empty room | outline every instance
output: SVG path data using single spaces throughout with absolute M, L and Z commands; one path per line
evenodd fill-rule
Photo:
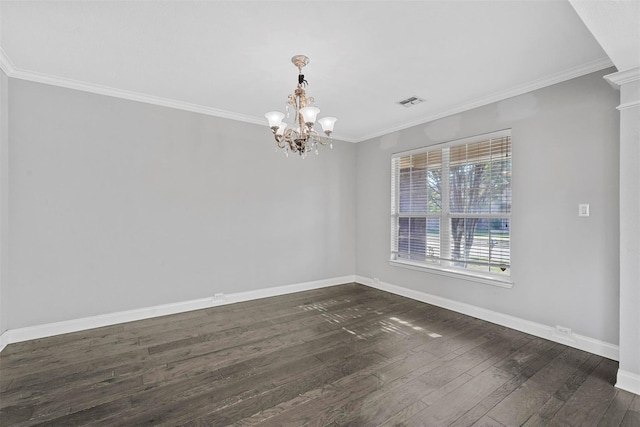
M 1 1 L 0 6 L 0 426 L 469 426 L 640 426 L 640 0 L 292 1 Z

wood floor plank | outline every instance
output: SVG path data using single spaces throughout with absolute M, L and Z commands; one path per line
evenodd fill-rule
M 121 399 L 101 404 L 87 409 L 72 413 L 66 416 L 42 422 L 36 419 L 29 425 L 40 426 L 56 427 L 63 426 L 82 426 L 93 425 L 114 413 L 123 413 L 131 408 L 127 399 Z
M 8 345 L 0 354 L 0 425 L 103 426 L 160 425 L 309 426 L 492 426 L 496 427 L 558 425 L 640 426 L 640 399 L 612 386 L 618 363 L 552 342 L 454 312 L 356 284 L 347 284 L 138 321 Z
M 255 425 L 274 417 L 282 415 L 290 411 L 296 411 L 299 406 L 314 399 L 321 398 L 329 388 L 344 387 L 344 381 L 349 379 L 355 374 L 367 377 L 374 369 L 379 369 L 379 365 L 387 362 L 378 355 L 357 354 L 351 357 L 358 360 L 351 360 L 347 363 L 338 362 L 331 365 L 326 365 L 317 372 L 311 371 L 302 379 L 287 383 L 287 387 L 297 392 L 299 396 L 270 408 L 263 408 L 258 412 L 251 416 L 237 422 L 238 425 L 245 426 Z M 289 414 L 283 416 L 290 416 Z
M 635 395 L 630 406 L 623 419 L 620 427 L 637 427 L 640 423 L 640 395 Z
M 608 359 L 602 359 L 600 363 L 593 372 L 576 391 L 566 403 L 549 422 L 550 425 L 557 426 L 578 426 L 583 427 L 596 426 L 608 408 L 615 395 L 616 391 L 612 386 L 615 384 L 616 373 L 618 364 Z
M 493 408 L 488 414 L 492 418 L 505 425 L 522 425 L 535 413 L 539 410 L 554 393 L 577 369 L 588 357 L 588 354 L 577 350 L 565 348 L 561 353 L 549 361 L 525 382 L 519 388 Z M 555 352 L 546 352 L 549 357 L 553 356 Z
M 275 388 L 292 383 L 287 389 L 302 393 L 314 388 L 322 386 L 328 381 L 336 381 L 381 360 L 382 356 L 374 354 L 357 354 L 348 360 L 328 366 L 323 364 L 311 356 L 288 363 L 271 366 L 267 369 L 257 373 L 253 376 L 222 382 L 221 386 L 215 387 L 215 400 L 207 400 L 212 390 L 207 387 L 200 389 L 196 387 L 190 389 L 185 393 L 171 391 L 168 395 L 166 390 L 158 390 L 157 395 L 150 407 L 148 395 L 131 402 L 138 413 L 131 419 L 127 418 L 123 424 L 135 425 L 146 422 L 152 423 L 186 421 L 179 418 L 171 408 L 180 408 L 193 405 L 198 406 L 200 411 L 209 414 L 205 419 L 217 417 L 219 411 L 261 395 L 269 393 Z M 309 373 L 305 380 L 300 381 L 301 373 Z M 169 409 L 173 418 L 162 414 Z M 157 406 L 158 400 L 164 404 L 160 407 Z M 187 417 L 193 417 L 190 413 L 186 411 Z M 118 422 L 123 421 L 120 416 Z
M 25 424 L 32 418 L 34 407 L 32 406 L 14 405 L 16 406 L 10 406 L 0 409 L 0 425 L 5 426 L 9 426 Z
M 200 411 L 205 414 L 211 414 L 234 406 L 245 401 L 261 396 L 269 395 L 281 385 L 285 384 L 306 370 L 313 367 L 314 359 L 311 357 L 297 361 L 295 364 L 288 364 L 285 369 L 280 369 L 241 379 L 237 381 L 223 381 L 219 387 L 195 393 L 191 389 L 188 395 L 165 395 L 160 397 L 162 405 L 154 405 L 146 410 L 141 410 L 143 406 L 138 406 L 135 416 L 130 417 L 118 417 L 116 424 L 121 425 L 133 425 L 170 423 L 174 425 L 189 421 L 185 417 L 193 418 L 193 412 Z M 226 420 L 229 417 L 221 417 Z M 318 367 L 320 362 L 316 362 Z M 211 425 L 221 425 L 216 423 Z
M 336 419 L 337 424 L 358 425 L 379 425 L 396 416 L 400 413 L 405 413 L 405 409 L 411 405 L 414 409 L 418 406 L 425 408 L 429 405 L 424 400 L 425 395 L 451 387 L 455 389 L 472 377 L 463 375 L 449 381 L 444 387 L 438 388 L 429 383 L 433 378 L 421 376 L 413 376 L 411 380 L 404 381 L 401 385 L 396 382 L 385 384 L 383 380 L 378 390 L 363 397 L 354 404 L 356 411 L 352 410 L 348 414 L 344 414 Z M 380 380 L 381 376 L 377 372 L 373 374 Z M 422 400 L 423 405 L 415 405 Z M 432 365 L 435 370 L 436 365 Z
M 146 349 L 139 349 L 128 351 L 125 349 L 123 353 L 119 353 L 113 356 L 99 357 L 85 361 L 81 360 L 73 364 L 60 367 L 53 367 L 47 370 L 25 375 L 15 378 L 8 389 L 8 391 L 19 391 L 29 390 L 38 385 L 44 385 L 48 388 L 53 388 L 71 382 L 92 379 L 97 371 L 102 373 L 107 372 L 118 366 L 125 365 L 131 365 L 135 366 L 139 363 L 150 362 L 150 357 Z
M 495 420 L 488 416 L 484 416 L 471 426 L 474 427 L 505 427 L 504 425 Z
M 277 416 L 268 419 L 259 424 L 262 426 L 324 426 L 329 424 L 344 411 L 343 407 L 352 401 L 377 389 L 379 382 L 373 375 L 357 375 L 349 379 L 351 380 L 347 383 L 343 383 L 343 387 L 335 387 L 327 388 L 321 396 L 315 399 L 312 399 L 298 406 L 295 411 L 289 411 Z
M 514 354 L 525 346 L 530 343 L 531 339 L 529 336 L 517 336 L 510 339 L 506 339 L 496 344 L 495 353 L 490 357 L 467 372 L 474 377 L 489 368 L 510 359 Z
M 468 427 L 476 424 L 482 419 L 489 418 L 486 414 L 496 405 L 518 388 L 527 378 L 521 375 L 517 375 L 503 384 L 487 396 L 452 423 L 449 425 L 452 427 Z M 491 418 L 491 422 L 498 422 L 492 419 Z
M 222 367 L 230 363 L 236 363 L 240 360 L 244 359 L 248 353 L 257 354 L 274 350 L 280 347 L 282 343 L 278 338 L 271 338 L 264 340 L 252 341 L 247 344 L 231 347 L 224 347 L 217 351 L 212 348 L 210 352 L 202 353 L 199 348 L 194 355 L 183 355 L 176 361 L 167 363 L 165 368 L 161 367 L 151 372 L 146 373 L 143 378 L 144 384 L 151 384 L 156 382 L 172 380 L 190 376 Z
M 238 422 L 245 417 L 253 415 L 266 407 L 274 406 L 285 401 L 290 400 L 307 392 L 335 381 L 382 360 L 380 355 L 373 354 L 358 355 L 346 370 L 344 364 L 323 369 L 310 381 L 297 381 L 293 378 L 283 381 L 275 388 L 268 392 L 250 399 L 245 399 L 231 406 L 210 412 L 206 415 L 184 425 L 228 425 Z
M 382 427 L 400 427 L 404 426 L 401 420 L 409 419 L 425 409 L 428 406 L 421 401 L 418 401 L 406 407 L 390 418 L 384 423 L 379 425 Z M 364 424 L 353 424 L 353 427 L 360 426 Z
M 536 427 L 547 426 L 552 418 L 590 375 L 597 365 L 602 361 L 601 357 L 594 355 L 590 355 L 586 361 L 568 378 L 566 382 L 562 384 L 542 407 L 534 414 L 530 417 L 524 425 L 526 427 Z
M 373 393 L 368 394 L 353 402 L 349 411 L 343 411 L 335 420 L 336 424 L 343 426 L 375 426 L 383 424 L 388 420 L 397 416 L 408 416 L 409 413 L 412 415 L 428 406 L 420 400 L 422 394 L 419 388 L 412 388 L 410 382 L 407 387 L 402 389 L 402 393 L 394 392 L 389 392 L 381 394 L 377 396 Z M 409 411 L 408 413 L 407 408 L 411 408 Z
M 408 427 L 415 426 L 446 425 L 450 424 L 476 405 L 490 394 L 509 380 L 512 376 L 496 368 L 490 368 L 466 383 L 465 387 L 460 387 L 443 396 L 428 407 L 407 420 L 403 423 Z
M 553 394 L 544 404 L 541 408 L 537 410 L 526 422 L 522 427 L 543 427 L 549 425 L 550 420 L 560 409 L 565 403 L 565 401 L 560 399 Z
M 623 390 L 616 390 L 616 393 L 611 403 L 603 416 L 598 423 L 597 427 L 617 427 L 621 425 L 626 413 L 629 410 L 634 397 L 632 393 L 627 392 Z M 640 425 L 639 421 L 638 425 Z
M 102 384 L 96 384 L 88 389 L 78 390 L 74 390 L 71 395 L 66 394 L 53 396 L 49 399 L 44 399 L 32 408 L 34 409 L 31 418 L 36 421 L 42 422 L 64 416 L 69 413 L 73 413 L 85 410 L 108 401 L 137 392 L 142 391 L 142 380 L 140 376 L 139 377 L 112 382 L 106 382 Z

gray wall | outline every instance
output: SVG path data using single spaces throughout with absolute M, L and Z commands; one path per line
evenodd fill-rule
M 8 293 L 8 282 L 7 278 L 8 268 L 8 238 L 7 234 L 8 228 L 8 79 L 4 71 L 0 70 L 0 334 L 8 329 L 8 306 L 6 297 Z
M 264 127 L 14 79 L 2 75 L 2 147 L 9 145 L 9 172 L 4 155 L 1 172 L 11 180 L 10 188 L 3 187 L 2 225 L 9 214 L 12 220 L 9 236 L 2 241 L 10 247 L 11 268 L 0 289 L 2 330 L 212 296 L 216 292 L 232 293 L 354 274 L 373 278 L 548 325 L 568 326 L 576 333 L 611 343 L 618 343 L 618 240 L 618 94 L 602 78 L 607 70 L 358 144 L 339 143 L 304 161 L 274 153 L 269 130 Z M 511 127 L 513 146 L 512 290 L 389 266 L 390 155 L 400 151 Z M 578 218 L 577 203 L 591 203 L 591 217 Z M 7 113 L 12 112 L 7 140 Z
M 619 226 L 618 209 L 619 133 L 618 94 L 601 77 L 614 70 L 605 70 L 526 94 L 361 143 L 357 147 L 357 241 L 356 274 L 428 293 L 551 326 L 559 325 L 571 328 L 576 333 L 614 344 L 618 343 L 619 273 Z M 508 128 L 512 128 L 513 148 L 512 268 L 513 289 L 508 289 L 396 267 L 389 265 L 390 207 L 390 157 L 392 153 Z M 579 203 L 590 203 L 592 216 L 586 218 L 577 216 Z
M 274 152 L 273 136 L 265 127 L 19 80 L 10 79 L 9 107 L 11 112 L 9 205 L 12 224 L 8 243 L 11 251 L 9 329 L 212 296 L 217 292 L 233 293 L 349 275 L 355 271 L 355 144 L 339 142 L 304 160 Z

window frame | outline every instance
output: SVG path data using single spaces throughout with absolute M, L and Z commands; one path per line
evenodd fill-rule
M 419 154 L 501 138 L 511 137 L 510 153 L 511 165 L 513 164 L 513 149 L 511 128 L 498 131 L 469 137 L 395 153 L 391 155 L 391 217 L 390 265 L 452 277 L 511 289 L 513 285 L 513 269 L 511 263 L 512 243 L 512 230 L 511 209 L 506 213 L 459 214 L 450 212 L 449 201 L 449 174 L 442 171 L 442 178 L 440 192 L 442 196 L 442 211 L 419 213 L 400 213 L 400 172 L 396 173 L 394 166 L 394 159 Z M 455 217 L 491 219 L 509 219 L 509 274 L 503 274 L 487 272 L 452 266 L 450 261 L 444 260 L 446 265 L 436 264 L 431 264 L 425 261 L 416 261 L 398 257 L 399 236 L 400 232 L 399 219 L 404 217 L 415 218 L 438 218 L 440 223 L 439 234 L 442 246 L 447 250 L 447 244 L 451 243 L 449 238 L 442 244 L 442 235 L 451 235 L 450 220 Z M 447 159 L 447 171 L 450 166 L 449 159 Z M 510 180 L 510 188 L 514 188 Z

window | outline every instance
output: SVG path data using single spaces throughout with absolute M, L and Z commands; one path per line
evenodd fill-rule
M 453 273 L 457 272 L 482 278 L 508 281 L 510 271 L 511 154 L 511 136 L 508 130 L 396 154 L 392 156 L 391 262 L 418 267 L 432 268 Z

